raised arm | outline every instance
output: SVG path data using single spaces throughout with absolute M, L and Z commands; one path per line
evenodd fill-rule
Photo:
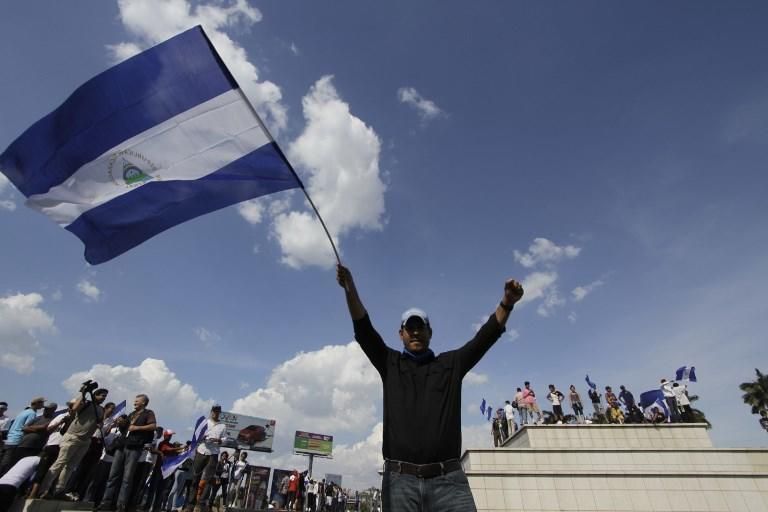
M 524 293 L 522 285 L 514 279 L 510 279 L 505 282 L 504 290 L 504 294 L 500 303 L 497 307 L 495 313 L 496 319 L 500 326 L 504 327 L 514 306 L 522 297 Z
M 345 296 L 350 315 L 354 326 L 355 338 L 370 361 L 383 377 L 386 371 L 386 360 L 388 348 L 381 337 L 372 326 L 367 312 L 359 296 L 351 273 L 347 267 L 339 264 L 337 268 L 337 282 L 345 291 Z
M 501 335 L 504 331 L 504 327 L 514 306 L 522 297 L 524 293 L 522 285 L 514 279 L 510 279 L 505 282 L 503 296 L 494 313 L 475 335 L 475 337 L 458 350 L 459 357 L 462 367 L 462 373 L 465 374 L 474 367 Z
M 358 294 L 352 275 L 348 268 L 339 264 L 337 267 L 337 281 L 341 287 L 345 290 L 345 295 L 350 315 L 353 321 L 361 320 L 365 317 L 367 313 Z

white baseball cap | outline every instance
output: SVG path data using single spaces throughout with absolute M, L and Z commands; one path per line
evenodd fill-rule
M 410 318 L 415 317 L 419 318 L 428 326 L 430 325 L 428 316 L 424 311 L 418 308 L 410 308 L 403 313 L 401 319 L 401 327 L 405 325 L 405 324 Z

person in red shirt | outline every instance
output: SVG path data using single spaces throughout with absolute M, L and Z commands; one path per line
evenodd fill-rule
M 299 475 L 298 470 L 294 469 L 289 478 L 288 487 L 288 493 L 287 510 L 293 510 L 296 502 L 297 495 L 299 483 Z

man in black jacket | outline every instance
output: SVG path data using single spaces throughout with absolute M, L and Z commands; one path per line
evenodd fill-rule
M 476 510 L 468 483 L 458 459 L 461 448 L 461 387 L 463 378 L 476 364 L 504 332 L 504 326 L 514 306 L 523 296 L 522 286 L 515 280 L 506 280 L 503 297 L 495 311 L 472 339 L 459 349 L 445 352 L 437 356 L 429 349 L 432 331 L 428 316 L 420 309 L 410 309 L 402 315 L 399 333 L 403 346 L 402 353 L 389 348 L 373 327 L 356 289 L 351 272 L 340 264 L 337 268 L 337 280 L 344 290 L 357 341 L 382 378 L 384 393 L 384 413 L 383 454 L 385 461 L 382 492 L 384 510 L 401 512 L 430 510 L 466 512 Z

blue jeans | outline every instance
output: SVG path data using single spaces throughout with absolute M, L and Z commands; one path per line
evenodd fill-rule
M 460 469 L 441 476 L 425 479 L 411 475 L 388 471 L 384 472 L 382 483 L 382 490 L 383 512 L 476 512 L 476 508 L 466 475 Z
M 528 421 L 528 408 L 526 407 L 519 407 L 519 412 L 521 419 L 521 427 L 529 422 Z
M 117 506 L 124 509 L 131 495 L 134 473 L 139 457 L 144 453 L 143 450 L 124 449 L 115 452 L 114 458 L 102 503 L 108 508 L 117 493 Z

